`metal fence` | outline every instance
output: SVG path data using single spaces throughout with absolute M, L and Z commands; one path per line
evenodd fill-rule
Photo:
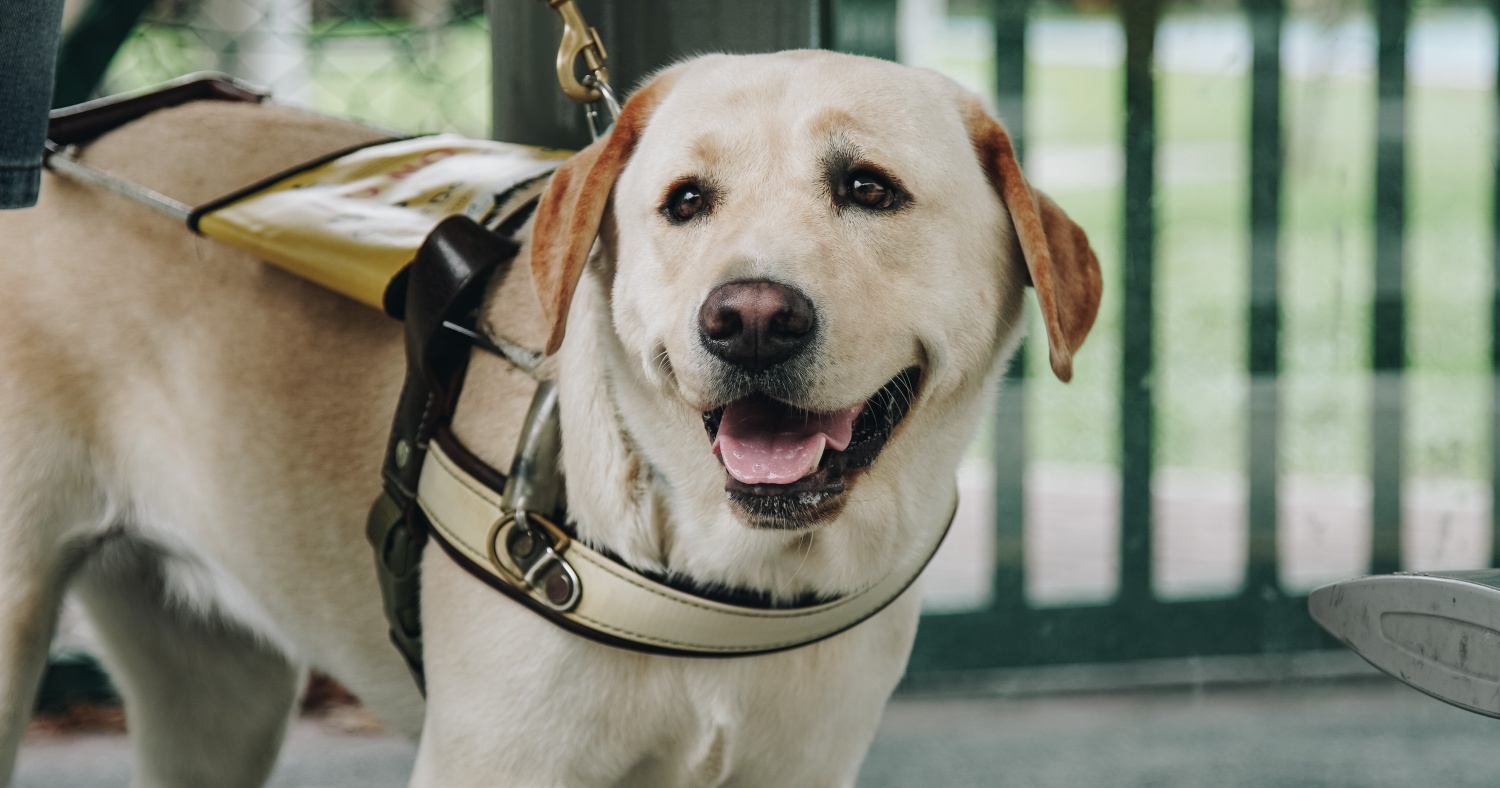
M 1158 0 L 1123 0 L 1123 171 L 1119 268 L 1110 284 L 1119 286 L 1117 412 L 1118 479 L 1118 586 L 1097 604 L 1042 606 L 1027 596 L 1027 417 L 1036 399 L 1026 389 L 1055 384 L 1014 371 L 994 415 L 994 546 L 989 602 L 971 610 L 926 615 L 910 669 L 913 674 L 1039 664 L 1294 651 L 1334 645 L 1305 615 L 1305 594 L 1284 582 L 1287 391 L 1283 378 L 1285 360 L 1299 349 L 1286 335 L 1284 316 L 1288 296 L 1284 188 L 1287 159 L 1283 62 L 1288 18 L 1283 0 L 1247 0 L 1242 12 L 1250 34 L 1249 90 L 1244 95 L 1248 167 L 1242 231 L 1221 241 L 1248 246 L 1243 308 L 1244 356 L 1238 417 L 1218 426 L 1220 441 L 1242 447 L 1237 472 L 1245 480 L 1243 578 L 1237 590 L 1190 599 L 1164 599 L 1157 582 L 1160 491 L 1154 480 L 1160 448 L 1162 374 L 1173 363 L 1156 352 L 1162 342 L 1159 268 L 1161 215 L 1157 44 L 1162 5 Z M 1376 573 L 1411 568 L 1414 457 L 1408 372 L 1412 331 L 1408 180 L 1411 131 L 1407 73 L 1410 0 L 1373 0 L 1375 108 L 1363 129 L 1373 143 L 1372 188 L 1368 195 L 1368 254 L 1367 358 L 1360 373 L 1368 388 L 1348 408 L 1368 411 L 1367 430 L 1350 430 L 1341 438 L 1353 447 L 1366 445 L 1368 547 L 1363 569 Z M 1500 308 L 1490 295 L 1500 271 L 1495 251 L 1495 127 L 1486 124 L 1461 130 L 1485 142 L 1473 169 L 1490 174 L 1489 220 L 1469 228 L 1491 262 L 1473 306 L 1482 311 L 1488 366 L 1482 407 L 1455 390 L 1425 403 L 1495 414 L 1495 371 L 1500 360 Z M 1000 110 L 1014 130 L 1025 131 L 1026 0 L 1005 0 L 996 14 L 996 79 Z M 1499 560 L 1500 520 L 1490 503 L 1500 489 L 1500 463 L 1493 462 L 1500 428 L 1491 416 L 1463 420 L 1480 454 L 1459 464 L 1488 466 L 1485 553 L 1471 559 L 1490 566 Z M 1490 81 L 1497 66 L 1493 47 L 1475 77 Z M 1492 124 L 1496 107 L 1493 92 L 1485 99 Z
M 488 33 L 480 0 L 118 0 L 95 0 L 79 12 L 63 42 L 56 104 L 65 106 L 91 97 L 136 89 L 196 71 L 221 71 L 273 90 L 277 100 L 408 132 L 454 131 L 478 137 L 488 136 L 490 68 Z

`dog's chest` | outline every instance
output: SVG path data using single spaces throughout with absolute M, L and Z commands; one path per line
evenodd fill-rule
M 676 677 L 688 714 L 676 736 L 668 762 L 658 761 L 651 779 L 625 784 L 688 787 L 838 784 L 851 778 L 878 723 L 885 699 L 902 672 L 909 646 L 908 613 L 902 604 L 889 616 L 879 616 L 845 635 L 807 648 L 753 659 L 695 661 Z

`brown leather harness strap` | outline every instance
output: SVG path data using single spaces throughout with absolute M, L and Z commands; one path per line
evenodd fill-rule
M 461 214 L 442 221 L 428 236 L 410 267 L 404 318 L 408 370 L 390 436 L 383 471 L 384 491 L 372 507 L 367 524 L 367 536 L 374 550 L 391 640 L 406 661 L 420 689 L 425 693 L 422 653 L 419 566 L 428 531 L 416 505 L 417 487 L 427 450 L 436 433 L 450 423 L 473 346 L 467 338 L 444 328 L 445 321 L 462 322 L 478 309 L 489 281 L 507 268 L 521 249 L 515 241 L 487 230 Z
M 172 82 L 145 93 L 134 93 L 102 98 L 74 106 L 53 110 L 50 114 L 47 143 L 49 153 L 66 146 L 91 141 L 110 131 L 159 110 L 201 100 L 217 100 L 254 103 L 264 102 L 268 94 L 248 84 L 221 74 L 209 74 Z

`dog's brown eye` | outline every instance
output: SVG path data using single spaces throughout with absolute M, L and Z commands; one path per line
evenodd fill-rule
M 891 208 L 897 203 L 897 193 L 887 179 L 873 172 L 866 170 L 859 170 L 849 175 L 845 186 L 849 200 L 863 207 L 880 210 Z
M 705 191 L 696 183 L 686 183 L 676 187 L 669 194 L 663 209 L 669 219 L 678 223 L 686 222 L 708 209 L 709 198 Z

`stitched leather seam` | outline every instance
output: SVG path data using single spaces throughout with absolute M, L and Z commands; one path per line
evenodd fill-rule
M 424 511 L 427 515 L 430 522 L 445 534 L 449 542 L 459 548 L 478 564 L 482 566 L 488 566 L 489 556 L 481 554 L 464 540 L 459 533 L 449 527 L 430 510 L 423 506 Z
M 644 642 L 702 651 L 729 652 L 755 652 L 809 643 L 825 637 L 829 634 L 839 631 L 840 627 L 832 627 L 806 636 L 778 642 L 738 646 L 717 646 L 671 640 L 633 631 L 606 623 L 578 613 L 570 613 L 569 616 L 588 622 L 595 627 Z
M 846 604 L 862 597 L 864 592 L 830 603 L 830 607 L 818 608 L 807 611 L 785 611 L 745 612 L 738 610 L 711 607 L 669 595 L 640 583 L 628 576 L 620 573 L 584 552 L 578 552 L 574 557 L 589 563 L 606 573 L 624 582 L 674 603 L 697 608 L 708 612 L 745 618 L 773 620 L 788 620 L 819 615 L 835 611 Z
M 435 417 L 434 411 L 435 395 L 430 391 L 425 398 L 423 410 L 418 420 L 417 433 L 412 437 L 415 444 L 414 448 L 425 448 L 432 432 L 432 422 Z
M 643 584 L 594 558 L 586 552 L 579 551 L 565 556 L 585 561 L 602 571 L 621 581 L 673 603 L 696 608 L 708 612 L 750 619 L 781 620 L 791 620 L 834 612 L 845 605 L 863 597 L 873 586 L 829 604 L 829 606 L 806 611 L 782 611 L 752 612 L 711 607 L 667 594 Z M 461 486 L 491 505 L 495 505 L 487 496 L 479 492 L 462 473 L 455 472 L 456 469 L 441 451 L 432 452 L 448 475 Z M 487 554 L 484 560 L 487 566 L 488 558 Z M 453 529 L 445 527 L 451 534 Z
M 431 455 L 438 458 L 439 463 L 452 479 L 486 503 L 499 509 L 499 504 L 470 482 L 467 474 L 462 472 L 452 460 L 443 451 L 434 451 Z M 501 513 L 497 511 L 497 519 Z
M 737 646 L 718 646 L 668 639 L 610 624 L 577 612 L 562 614 L 586 622 L 597 628 L 643 642 L 694 650 L 720 652 L 759 651 L 797 645 L 821 638 L 830 632 L 837 631 L 838 627 L 827 628 L 806 636 L 780 642 Z M 430 519 L 450 538 L 450 542 L 459 548 L 480 566 L 488 567 L 488 556 L 480 556 L 454 532 L 429 512 Z M 508 578 L 492 573 L 492 575 L 532 596 L 537 596 L 530 589 L 514 583 Z

